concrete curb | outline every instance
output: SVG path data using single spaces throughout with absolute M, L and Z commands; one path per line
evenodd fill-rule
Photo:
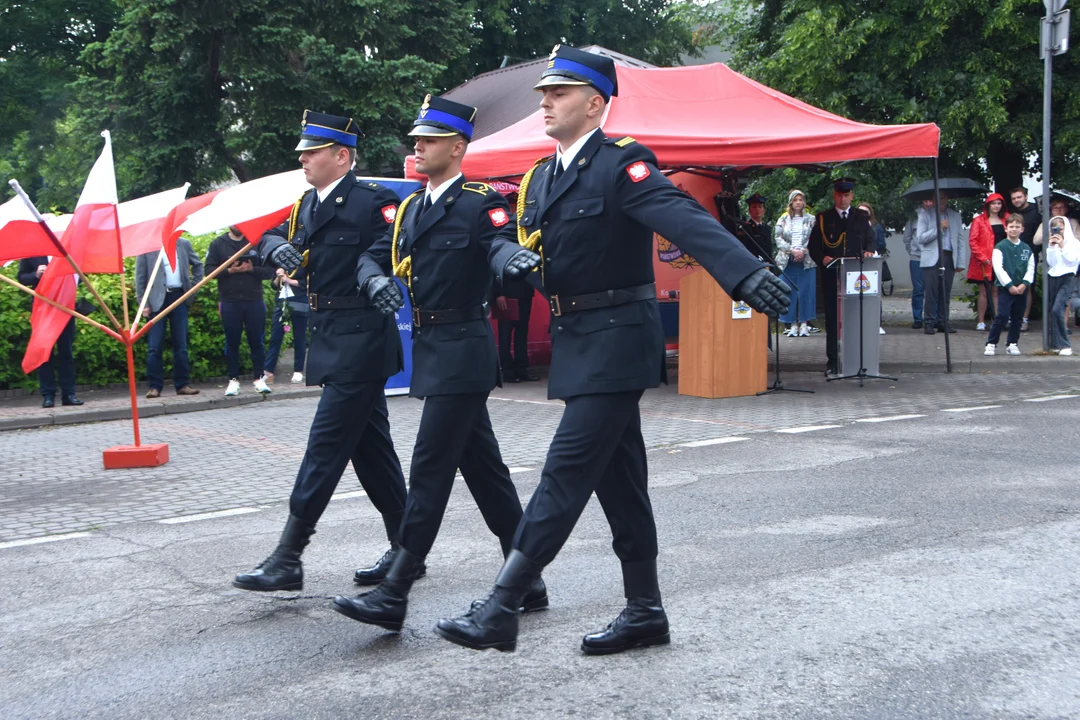
M 298 398 L 318 397 L 322 392 L 321 386 L 302 389 L 290 390 L 287 394 L 253 395 L 230 397 L 213 397 L 180 403 L 163 403 L 139 405 L 140 418 L 177 414 L 232 407 L 263 402 L 280 401 Z M 68 425 L 95 422 L 132 419 L 130 406 L 102 409 L 84 409 L 53 412 L 40 416 L 31 415 L 11 418 L 0 418 L 0 432 L 4 431 Z

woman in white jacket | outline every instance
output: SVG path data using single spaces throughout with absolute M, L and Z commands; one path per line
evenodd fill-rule
M 1070 303 L 1076 292 L 1077 286 L 1077 270 L 1080 265 L 1080 241 L 1075 236 L 1073 228 L 1067 217 L 1056 216 L 1050 219 L 1050 240 L 1047 248 L 1048 282 L 1047 297 L 1051 305 L 1049 331 L 1049 343 L 1052 350 L 1061 355 L 1072 355 L 1065 319 Z
M 796 188 L 789 193 L 787 209 L 776 222 L 774 236 L 777 249 L 776 262 L 794 289 L 794 297 L 788 311 L 778 319 L 788 325 L 784 335 L 807 337 L 810 333 L 808 322 L 816 318 L 816 267 L 807 250 L 807 242 L 815 221 L 814 215 L 807 212 L 804 193 Z

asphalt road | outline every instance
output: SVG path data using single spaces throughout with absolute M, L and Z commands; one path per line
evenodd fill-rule
M 591 503 L 563 552 L 545 572 L 553 607 L 523 619 L 517 653 L 474 652 L 448 644 L 430 630 L 438 618 L 459 613 L 489 589 L 502 559 L 465 489 L 456 488 L 425 578 L 415 585 L 405 632 L 396 635 L 350 621 L 329 609 L 330 597 L 351 590 L 351 570 L 382 553 L 381 524 L 366 498 L 348 495 L 332 502 L 305 557 L 306 591 L 266 596 L 232 589 L 228 580 L 269 553 L 287 512 L 284 500 L 240 514 L 179 523 L 137 519 L 84 529 L 85 535 L 42 544 L 0 543 L 0 704 L 4 718 L 564 718 L 1080 718 L 1080 496 L 1076 467 L 1080 428 L 1080 398 L 1016 392 L 1004 382 L 994 403 L 989 390 L 965 404 L 943 390 L 903 418 L 895 412 L 828 413 L 830 399 L 769 398 L 770 403 L 820 402 L 818 425 L 727 427 L 687 446 L 650 443 L 651 482 L 661 541 L 661 584 L 672 627 L 672 645 L 597 659 L 579 654 L 580 635 L 603 627 L 621 608 L 621 579 L 602 512 Z M 524 499 L 533 491 L 539 473 L 534 468 L 514 474 Z M 39 494 L 18 509 L 8 514 L 46 513 L 50 499 Z

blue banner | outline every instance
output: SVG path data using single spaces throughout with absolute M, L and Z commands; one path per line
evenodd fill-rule
M 397 311 L 396 319 L 403 349 L 403 370 L 387 380 L 385 393 L 389 396 L 408 394 L 412 370 L 412 323 L 410 299 L 407 289 L 399 280 L 395 280 L 398 284 L 405 299 L 405 306 Z M 377 177 L 360 179 L 376 182 L 391 189 L 402 199 L 423 186 L 418 181 Z

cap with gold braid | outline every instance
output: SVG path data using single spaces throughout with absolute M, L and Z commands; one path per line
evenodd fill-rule
M 349 118 L 305 110 L 301 125 L 301 140 L 295 149 L 299 151 L 320 149 L 336 144 L 355 149 L 357 145 L 357 139 L 363 136 L 354 120 Z
M 617 77 L 615 63 L 611 58 L 563 45 L 556 45 L 553 49 L 546 67 L 541 76 L 540 81 L 533 88 L 538 90 L 545 86 L 558 85 L 590 85 L 600 92 L 606 100 L 618 95 Z
M 438 97 L 434 97 L 429 94 L 425 98 L 417 118 L 409 135 L 429 137 L 448 137 L 459 134 L 471 142 L 477 108 Z

